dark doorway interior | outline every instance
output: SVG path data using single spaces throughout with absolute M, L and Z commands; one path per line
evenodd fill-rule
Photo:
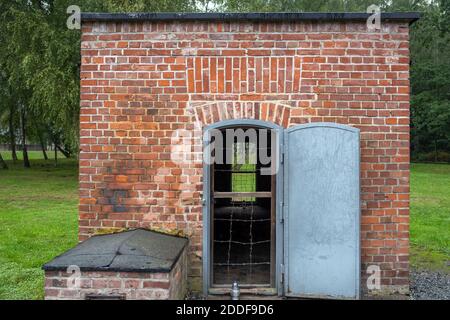
M 233 155 L 233 163 L 217 164 L 212 165 L 212 225 L 212 239 L 213 259 L 212 268 L 213 286 L 230 285 L 235 279 L 240 285 L 249 286 L 274 286 L 275 228 L 275 216 L 274 212 L 275 196 L 275 175 L 262 174 L 260 170 L 271 165 L 260 161 L 259 151 L 262 147 L 259 134 L 257 143 L 250 143 L 247 139 L 244 143 L 236 141 L 230 148 Z M 267 130 L 266 154 L 270 156 L 271 141 L 270 130 Z M 243 152 L 244 149 L 246 156 L 243 163 L 237 160 L 239 152 Z M 224 156 L 227 151 L 224 143 Z M 222 131 L 224 142 L 225 138 L 224 131 Z

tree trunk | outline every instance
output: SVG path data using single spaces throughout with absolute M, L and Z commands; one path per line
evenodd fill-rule
M 31 167 L 30 165 L 30 161 L 29 161 L 26 143 L 26 120 L 25 109 L 23 106 L 21 113 L 21 120 L 22 138 L 23 158 L 24 167 L 27 168 Z
M 16 151 L 16 144 L 14 130 L 14 107 L 12 106 L 10 107 L 9 120 L 9 126 L 10 142 L 12 157 L 13 162 L 15 163 L 18 159 Z
M 54 143 L 54 153 L 55 167 L 57 166 L 57 158 L 58 160 L 57 154 L 57 150 L 56 143 Z
M 67 151 L 62 148 L 58 145 L 55 145 L 58 150 L 67 158 L 70 158 L 70 152 Z
M 45 145 L 42 143 L 41 142 L 41 146 L 43 154 L 45 160 L 48 160 L 48 157 L 45 149 Z
M 39 139 L 41 147 L 43 154 L 45 160 L 48 160 L 48 155 L 47 157 L 46 149 L 41 133 L 38 132 Z M 39 128 L 36 129 L 39 130 Z
M 438 150 L 437 143 L 437 139 L 435 139 L 434 142 L 435 160 L 434 162 L 438 162 Z
M 8 167 L 1 154 L 1 151 L 0 154 L 0 168 L 4 169 L 8 169 Z

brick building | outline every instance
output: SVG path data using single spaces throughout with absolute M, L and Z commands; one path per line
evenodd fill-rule
M 381 287 L 372 293 L 407 293 L 409 289 L 409 115 L 409 25 L 419 17 L 414 13 L 382 13 L 380 30 L 367 27 L 368 14 L 267 13 L 263 14 L 82 14 L 81 65 L 80 169 L 79 238 L 82 242 L 98 232 L 140 228 L 183 234 L 189 238 L 188 252 L 189 286 L 195 290 L 219 294 L 236 277 L 244 290 L 283 295 L 344 296 L 356 298 L 367 291 L 366 277 L 380 275 Z M 258 176 L 258 164 L 243 171 L 233 165 L 226 167 L 204 165 L 205 132 L 212 128 L 223 130 L 230 128 L 268 128 L 281 144 L 279 162 L 281 169 L 267 180 Z M 342 277 L 351 291 L 333 292 L 320 285 L 296 278 L 298 274 L 312 272 L 307 278 L 315 279 L 314 268 L 325 274 L 333 274 L 333 268 L 352 270 Z M 239 238 L 249 225 L 237 225 L 248 220 L 251 209 L 250 239 Z M 236 182 L 247 174 L 246 182 L 254 181 L 252 186 L 239 187 Z M 297 177 L 308 177 L 308 183 L 296 185 Z M 324 279 L 338 287 L 340 277 Z M 314 168 L 298 158 L 320 163 Z M 296 150 L 314 150 L 314 154 L 303 154 Z M 313 263 L 302 261 L 302 251 Z M 319 176 L 329 179 L 318 186 Z M 332 251 L 341 252 L 340 258 L 332 256 Z M 339 243 L 352 250 L 333 247 Z M 336 262 L 348 259 L 340 268 Z

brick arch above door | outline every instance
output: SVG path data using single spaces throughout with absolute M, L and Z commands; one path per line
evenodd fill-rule
M 211 102 L 192 102 L 187 106 L 186 113 L 191 119 L 196 128 L 201 128 L 221 121 L 230 120 L 248 119 L 259 120 L 273 123 L 282 127 L 287 128 L 293 125 L 301 123 L 309 123 L 313 117 L 317 116 L 317 109 L 292 106 L 290 102 L 281 101 L 213 101 Z

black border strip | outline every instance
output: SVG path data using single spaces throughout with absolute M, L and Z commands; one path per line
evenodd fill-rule
M 338 21 L 360 21 L 365 20 L 371 15 L 370 13 L 354 12 L 355 13 L 345 12 L 322 13 L 316 12 L 288 13 L 147 13 L 143 12 L 133 13 L 98 13 L 86 12 L 81 14 L 81 20 L 84 22 L 107 21 L 172 21 L 176 20 L 181 21 L 279 21 Z M 419 19 L 422 15 L 418 12 L 387 12 L 381 14 L 381 20 L 403 20 L 411 23 Z

